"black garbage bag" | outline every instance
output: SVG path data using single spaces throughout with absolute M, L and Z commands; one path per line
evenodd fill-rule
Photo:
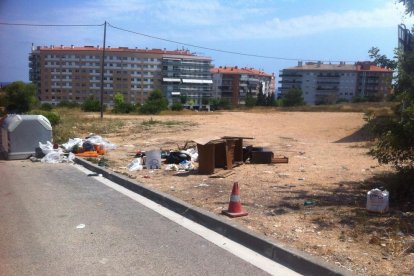
M 182 162 L 183 161 L 191 161 L 191 157 L 188 153 L 180 151 L 175 151 L 177 152 L 170 152 L 168 156 L 166 158 L 166 163 L 169 164 L 178 164 Z
M 94 151 L 95 149 L 94 145 L 90 142 L 89 141 L 85 141 L 82 146 L 85 152 L 86 151 Z

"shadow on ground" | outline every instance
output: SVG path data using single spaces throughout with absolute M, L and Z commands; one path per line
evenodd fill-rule
M 349 227 L 349 230 L 355 229 L 361 233 L 370 234 L 376 231 L 383 231 L 391 233 L 401 233 L 405 235 L 414 235 L 414 175 L 404 175 L 388 173 L 375 176 L 362 182 L 339 182 L 335 188 L 331 189 L 317 189 L 310 191 L 300 190 L 292 191 L 277 191 L 280 195 L 281 201 L 276 204 L 267 204 L 268 211 L 266 215 L 273 216 L 277 216 L 289 213 L 296 212 L 305 216 L 318 226 L 319 229 L 327 229 L 341 227 Z M 390 211 L 384 214 L 376 214 L 367 212 L 366 207 L 367 192 L 373 188 L 387 189 L 390 193 Z
M 374 137 L 372 133 L 370 132 L 368 123 L 367 125 L 366 123 L 364 126 L 353 133 L 352 134 L 338 140 L 333 143 L 346 143 L 365 142 L 372 141 Z

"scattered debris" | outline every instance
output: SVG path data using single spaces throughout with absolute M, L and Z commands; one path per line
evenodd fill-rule
M 171 151 L 166 158 L 166 163 L 169 164 L 178 164 L 184 161 L 188 161 L 192 160 L 192 158 L 187 152 L 183 151 Z
M 65 143 L 60 146 L 58 144 L 54 144 L 49 141 L 45 143 L 39 142 L 39 148 L 44 156 L 42 157 L 41 162 L 52 163 L 73 162 L 75 156 L 79 157 L 90 158 L 96 158 L 105 154 L 107 150 L 116 148 L 117 146 L 107 141 L 100 136 L 92 134 L 84 140 L 77 138 L 69 139 L 67 143 Z M 34 158 L 30 160 L 35 161 Z
M 386 190 L 382 191 L 379 189 L 373 189 L 368 192 L 367 193 L 367 197 L 366 208 L 369 212 L 380 213 L 384 213 L 388 211 L 389 209 L 389 192 Z
M 136 171 L 141 170 L 143 169 L 142 160 L 141 158 L 136 158 L 134 159 L 129 163 L 127 167 L 129 171 Z
M 148 169 L 160 169 L 161 167 L 161 151 L 159 150 L 150 150 L 145 152 L 145 167 Z
M 220 171 L 216 173 L 209 176 L 211 178 L 225 178 L 231 175 L 236 174 L 232 171 L 228 171 L 224 170 L 225 171 Z
M 304 206 L 314 206 L 315 205 L 315 201 L 311 200 L 305 200 L 304 202 Z
M 288 163 L 289 161 L 288 157 L 284 156 L 277 156 L 272 159 L 272 163 L 278 163 L 276 164 L 284 163 Z
M 179 167 L 175 164 L 168 164 L 165 168 L 166 171 L 178 171 L 179 169 Z
M 205 183 L 201 183 L 199 184 L 194 186 L 195 188 L 200 187 L 209 187 L 209 185 Z

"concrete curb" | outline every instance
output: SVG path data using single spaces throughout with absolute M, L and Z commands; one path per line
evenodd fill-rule
M 169 209 L 195 222 L 232 240 L 247 247 L 252 250 L 303 275 L 352 275 L 352 273 L 343 269 L 335 267 L 321 259 L 295 249 L 287 248 L 284 246 L 276 243 L 259 234 L 253 232 L 240 225 L 237 225 L 216 215 L 189 204 L 181 200 L 169 195 L 144 186 L 123 176 L 105 169 L 83 159 L 77 157 L 74 162 L 92 171 L 99 174 L 108 179 Z

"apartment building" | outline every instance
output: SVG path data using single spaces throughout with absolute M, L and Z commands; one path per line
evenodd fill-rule
M 262 71 L 252 68 L 238 68 L 237 66 L 231 67 L 225 66 L 211 69 L 211 73 L 213 74 L 213 85 L 214 97 L 219 97 L 227 99 L 234 105 L 244 104 L 247 93 L 251 93 L 252 97 L 257 97 L 259 93 L 263 93 L 265 95 L 273 95 L 275 90 L 275 78 L 274 74 L 268 74 Z
M 103 85 L 104 103 L 112 105 L 113 96 L 117 93 L 123 93 L 125 101 L 136 103 L 143 103 L 153 89 L 161 89 L 170 102 L 177 96 L 184 95 L 197 100 L 211 95 L 212 83 L 210 70 L 211 66 L 211 58 L 198 56 L 187 50 L 137 49 L 132 49 L 125 47 L 114 48 L 106 47 L 105 54 Z M 46 47 L 32 47 L 32 51 L 29 57 L 29 79 L 38 86 L 38 96 L 42 102 L 46 102 L 54 104 L 64 100 L 77 102 L 81 103 L 90 96 L 94 96 L 99 99 L 101 91 L 101 70 L 103 49 L 98 46 L 87 46 L 79 47 L 62 45 Z
M 330 104 L 335 103 L 339 100 L 345 100 L 350 101 L 356 97 L 365 97 L 369 99 L 378 100 L 383 99 L 390 91 L 393 71 L 388 69 L 379 67 L 371 62 L 358 62 L 354 64 L 347 64 L 343 61 L 338 64 L 324 64 L 321 62 L 308 62 L 304 64 L 300 61 L 297 66 L 281 70 L 279 77 L 281 77 L 279 91 L 282 96 L 285 93 L 290 89 L 295 88 L 301 89 L 303 93 L 304 99 L 307 104 Z
M 170 103 L 174 101 L 180 101 L 182 96 L 186 97 L 186 102 L 185 106 L 196 108 L 200 108 L 203 104 L 203 99 L 207 100 L 212 97 L 212 75 L 210 71 L 212 67 L 211 63 L 211 59 L 205 57 L 171 54 L 164 54 L 162 60 L 162 69 L 161 73 L 162 77 L 162 88 Z

